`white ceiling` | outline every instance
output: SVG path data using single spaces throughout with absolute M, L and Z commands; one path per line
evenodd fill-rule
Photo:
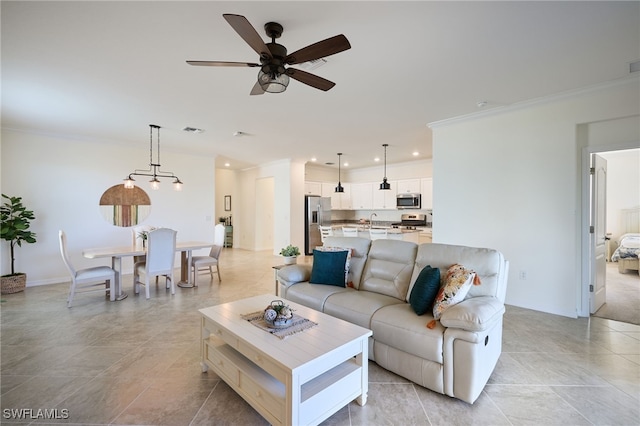
M 164 163 L 170 168 L 170 152 L 175 151 L 218 156 L 217 165 L 228 160 L 235 169 L 285 158 L 306 159 L 317 157 L 319 164 L 337 161 L 337 151 L 353 168 L 372 166 L 374 157 L 383 155 L 382 143 L 389 143 L 388 163 L 411 160 L 413 151 L 421 152 L 419 158 L 431 158 L 431 136 L 427 123 L 478 112 L 478 101 L 486 101 L 485 111 L 629 76 L 629 63 L 640 59 L 640 2 L 616 2 L 383 2 L 212 2 L 208 1 L 76 2 L 1 2 L 2 127 L 68 136 L 89 142 L 135 144 L 148 149 L 150 124 L 162 125 L 161 140 Z M 258 62 L 257 55 L 222 18 L 223 12 L 244 15 L 264 38 L 263 24 L 273 20 L 285 26 L 279 42 L 292 51 L 337 34 L 345 34 L 353 48 L 327 58 L 328 63 L 312 72 L 337 84 L 327 93 L 292 80 L 285 93 L 248 96 L 257 76 L 257 68 L 191 67 L 185 60 L 209 60 Z M 205 129 L 203 134 L 190 134 L 180 130 L 186 126 Z M 235 131 L 245 132 L 245 136 L 233 137 Z

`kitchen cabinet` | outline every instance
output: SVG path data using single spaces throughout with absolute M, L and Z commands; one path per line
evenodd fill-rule
M 419 244 L 430 243 L 432 243 L 432 229 L 430 228 L 428 229 L 422 229 L 418 236 L 419 238 Z
M 372 193 L 373 209 L 377 210 L 390 209 L 396 209 L 397 182 L 393 181 L 389 181 L 391 190 L 379 190 L 379 184 L 372 184 Z
M 352 209 L 351 194 L 351 185 L 346 183 L 341 183 L 344 189 L 344 193 L 336 193 L 335 190 L 337 183 L 322 183 L 321 188 L 321 195 L 324 197 L 331 197 L 331 206 L 332 210 L 348 210 Z
M 373 209 L 373 183 L 354 183 L 350 185 L 351 205 L 354 210 L 369 210 Z
M 319 182 L 312 182 L 309 181 L 305 182 L 305 195 L 321 195 L 322 193 L 322 184 Z
M 421 184 L 420 179 L 408 179 L 404 180 L 397 180 L 397 193 L 401 194 L 402 193 L 421 193 Z
M 421 194 L 421 199 L 422 209 L 433 209 L 433 178 L 423 178 L 420 180 L 421 184 L 421 188 L 420 192 Z

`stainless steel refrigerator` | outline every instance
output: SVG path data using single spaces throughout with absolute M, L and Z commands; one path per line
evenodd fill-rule
M 309 195 L 305 196 L 305 255 L 312 255 L 315 247 L 322 245 L 321 237 L 320 233 L 319 226 L 331 226 L 331 198 Z

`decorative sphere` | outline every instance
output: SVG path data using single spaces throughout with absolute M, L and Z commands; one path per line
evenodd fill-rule
M 277 316 L 277 312 L 273 309 L 272 308 L 268 308 L 267 310 L 266 308 L 264 315 L 264 319 L 268 321 L 273 321 L 275 320 Z

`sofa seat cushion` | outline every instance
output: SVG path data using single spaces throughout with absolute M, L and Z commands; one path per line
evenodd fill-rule
M 433 318 L 428 314 L 418 317 L 409 304 L 403 303 L 384 307 L 375 312 L 371 321 L 371 328 L 374 339 L 399 350 L 427 360 L 443 364 L 443 341 L 445 328 L 439 323 L 432 329 L 427 328 L 426 324 Z
M 330 295 L 324 304 L 324 308 L 323 312 L 327 314 L 366 328 L 370 328 L 370 322 L 373 314 L 381 308 L 390 305 L 404 303 L 396 298 L 382 294 L 364 291 L 353 290 L 353 291 Z
M 293 285 L 288 288 L 285 296 L 287 300 L 298 303 L 321 312 L 323 311 L 325 302 L 328 297 L 334 294 L 349 291 L 356 291 L 350 288 L 340 287 L 334 285 L 312 284 L 306 282 Z

